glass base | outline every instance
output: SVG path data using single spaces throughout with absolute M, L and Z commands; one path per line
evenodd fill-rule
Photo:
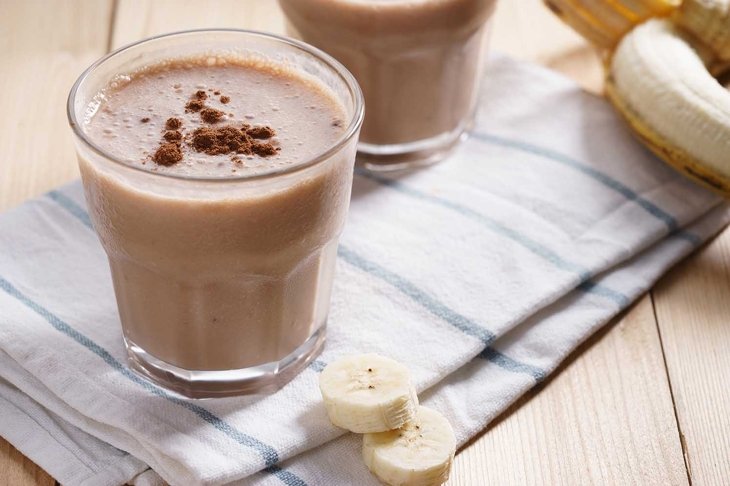
M 370 171 L 377 172 L 387 172 L 405 170 L 432 165 L 444 159 L 463 141 L 468 137 L 468 130 L 472 127 L 472 122 L 460 126 L 451 132 L 440 135 L 430 139 L 401 144 L 377 145 L 359 142 L 356 165 Z
M 232 370 L 214 371 L 203 371 L 183 369 L 156 358 L 125 337 L 124 341 L 127 350 L 129 365 L 133 370 L 160 386 L 189 398 L 210 398 L 272 393 L 284 386 L 309 364 L 321 351 L 325 342 L 326 326 L 321 326 L 313 335 L 293 352 L 280 361 L 266 363 L 259 366 Z

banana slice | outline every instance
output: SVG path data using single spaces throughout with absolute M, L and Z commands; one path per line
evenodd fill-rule
M 333 424 L 357 433 L 379 432 L 396 429 L 415 417 L 418 404 L 416 393 L 410 381 L 410 375 L 407 368 L 394 360 L 375 354 L 364 354 L 345 357 L 328 365 L 322 372 L 320 378 L 320 388 L 329 417 Z
M 365 434 L 363 440 L 363 459 L 369 470 L 382 481 L 392 486 L 434 486 L 444 484 L 448 479 L 456 448 L 456 441 L 453 430 L 446 418 L 435 410 L 421 406 L 418 410 L 418 417 L 397 430 L 378 433 Z

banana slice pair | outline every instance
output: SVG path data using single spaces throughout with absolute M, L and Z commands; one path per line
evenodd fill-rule
M 395 486 L 437 486 L 447 481 L 456 449 L 455 435 L 447 419 L 436 411 L 420 405 L 407 368 L 394 360 L 375 354 L 363 354 L 344 357 L 328 365 L 322 372 L 320 378 L 320 388 L 328 415 L 333 424 L 356 433 L 363 433 L 363 459 L 369 470 L 385 483 Z

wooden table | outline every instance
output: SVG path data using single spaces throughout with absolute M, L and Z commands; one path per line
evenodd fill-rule
M 518 402 L 458 454 L 450 485 L 520 484 L 730 484 L 730 264 L 730 232 L 726 232 L 666 276 L 634 306 L 575 352 L 552 378 Z M 274 0 L 181 1 L 143 0 L 0 0 L 0 128 L 0 209 L 9 208 L 78 176 L 71 136 L 65 120 L 65 99 L 71 84 L 84 67 L 110 49 L 158 33 L 200 27 L 234 27 L 283 32 L 283 18 Z M 497 49 L 553 67 L 573 78 L 595 93 L 601 90 L 601 69 L 596 54 L 576 35 L 561 24 L 536 0 L 501 0 L 492 45 Z M 53 479 L 0 438 L 0 485 L 55 484 Z

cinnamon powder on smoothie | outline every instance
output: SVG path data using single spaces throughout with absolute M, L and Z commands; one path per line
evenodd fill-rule
M 172 117 L 174 118 L 169 118 L 166 122 L 166 128 L 169 130 L 176 130 L 181 128 L 182 126 L 182 121 L 178 118 L 176 118 Z
M 270 142 L 262 142 L 257 139 L 270 138 L 275 135 L 275 131 L 269 127 L 252 127 L 245 124 L 239 128 L 230 125 L 221 127 L 200 127 L 193 132 L 190 144 L 195 151 L 202 152 L 210 155 L 234 154 L 267 156 L 274 155 L 279 149 Z M 269 136 L 265 137 L 260 136 L 261 129 L 265 129 Z M 258 133 L 259 137 L 254 137 L 250 132 Z
M 251 137 L 255 139 L 267 139 L 271 138 L 275 136 L 275 131 L 271 127 L 267 126 L 257 126 L 251 127 L 246 130 L 247 134 Z
M 225 113 L 219 110 L 212 108 L 205 108 L 200 111 L 201 118 L 204 122 L 212 124 L 217 123 L 225 117 Z
M 182 139 L 182 134 L 180 131 L 176 130 L 168 130 L 163 134 L 163 138 L 168 142 L 180 142 Z
M 201 111 L 204 107 L 205 105 L 203 101 L 198 99 L 193 99 L 195 100 L 190 100 L 185 106 L 185 111 L 188 112 L 197 112 Z
M 271 156 L 277 153 L 280 149 L 273 144 L 267 141 L 277 134 L 271 126 L 253 126 L 244 123 L 239 127 L 231 125 L 216 127 L 199 127 L 186 137 L 182 133 L 183 121 L 179 118 L 171 117 L 166 121 L 165 128 L 160 146 L 152 157 L 153 161 L 160 165 L 167 166 L 173 165 L 183 159 L 183 143 L 197 152 L 201 152 L 211 155 L 221 155 L 230 154 L 232 161 L 239 163 L 240 159 L 235 155 L 257 155 L 263 157 Z M 198 90 L 191 96 L 191 100 L 186 103 L 185 108 L 186 112 L 200 112 L 201 120 L 205 123 L 212 125 L 216 124 L 226 117 L 225 112 L 205 106 L 205 101 L 209 98 L 204 90 Z M 230 98 L 222 96 L 221 101 L 229 102 Z
M 163 143 L 156 151 L 152 158 L 155 163 L 165 166 L 170 166 L 182 160 L 183 156 L 180 145 L 175 143 L 171 143 Z

